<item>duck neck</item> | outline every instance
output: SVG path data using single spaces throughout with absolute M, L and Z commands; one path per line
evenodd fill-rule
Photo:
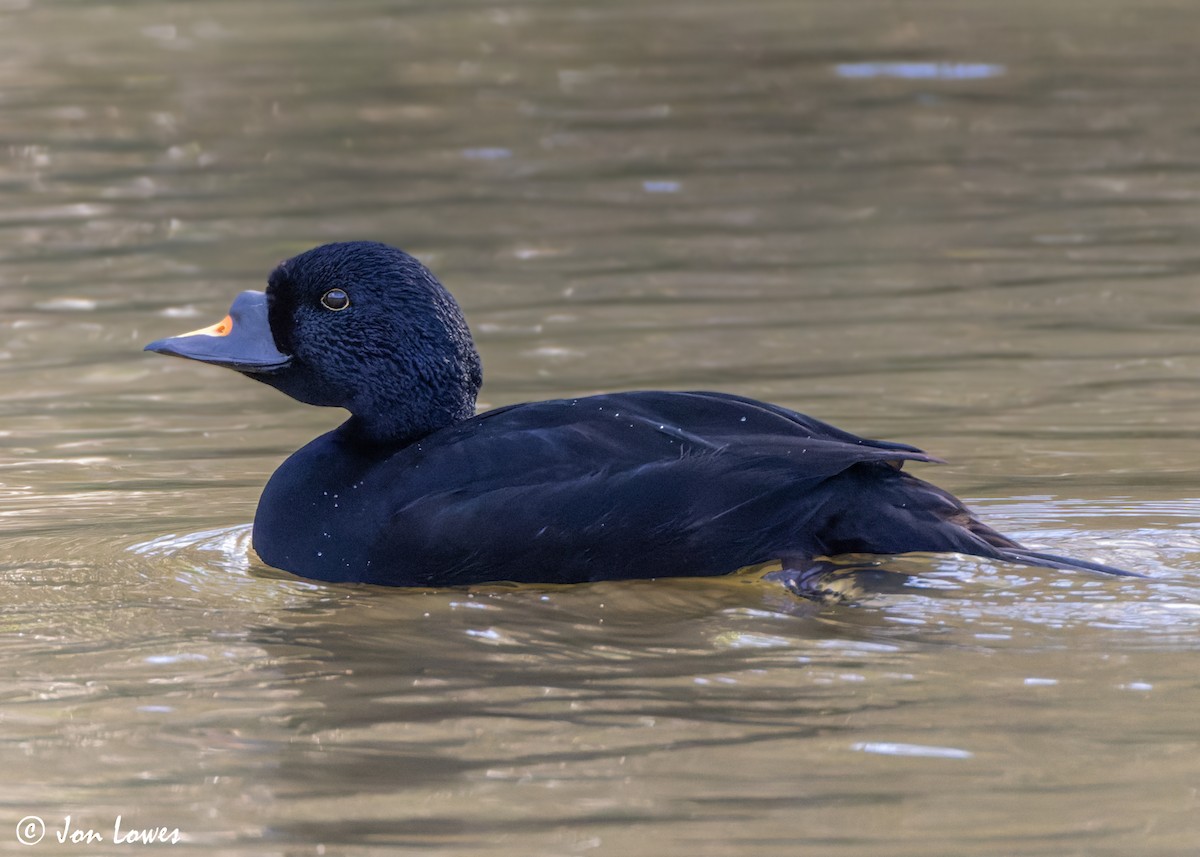
M 368 417 L 353 413 L 339 430 L 343 438 L 357 446 L 399 448 L 407 446 L 439 430 L 459 423 L 473 415 L 473 409 L 461 416 L 451 417 L 449 413 L 425 414 L 423 419 L 414 419 L 410 416 L 389 414 L 385 417 L 377 414 Z
M 449 362 L 442 377 L 421 375 L 413 383 L 394 385 L 379 385 L 360 395 L 347 406 L 352 415 L 343 428 L 344 434 L 355 442 L 372 446 L 403 447 L 437 431 L 472 418 L 475 413 L 476 396 L 480 383 L 478 357 L 472 354 L 473 359 L 463 363 Z

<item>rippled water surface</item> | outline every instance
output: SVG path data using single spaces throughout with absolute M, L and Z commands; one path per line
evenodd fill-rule
M 0 853 L 304 855 L 1183 855 L 1200 848 L 1200 671 L 1199 308 L 1200 139 L 1195 108 L 1200 7 L 1186 1 L 828 2 L 821 0 L 515 2 L 0 2 L 0 784 Z M 1040 548 L 1140 569 L 1148 579 L 1109 579 L 947 557 L 897 557 L 878 587 L 822 607 L 752 577 L 426 592 L 312 584 L 262 566 L 249 550 L 249 523 L 264 479 L 289 452 L 340 420 L 224 371 L 140 353 L 144 341 L 213 322 L 280 259 L 319 242 L 350 238 L 387 240 L 420 255 L 462 300 L 485 358 L 485 405 L 627 387 L 716 388 L 769 399 L 868 435 L 913 442 L 953 462 L 928 476 L 971 501 L 986 521 Z M 124 829 L 178 828 L 178 844 L 113 843 L 117 815 Z M 90 828 L 104 842 L 57 842 Z

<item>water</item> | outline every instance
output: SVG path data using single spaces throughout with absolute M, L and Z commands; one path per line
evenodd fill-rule
M 0 650 L 0 853 L 406 854 L 619 855 L 1178 855 L 1194 853 L 1200 832 L 1194 752 L 1200 641 L 1200 499 L 1196 493 L 1198 161 L 1194 117 L 1196 8 L 1186 2 L 682 2 L 226 2 L 78 4 L 0 1 L 0 510 L 3 646 Z M 1143 569 L 1151 579 L 1105 579 L 949 557 L 893 559 L 894 584 L 821 608 L 751 578 L 416 592 L 311 584 L 261 566 L 248 550 L 248 527 L 262 482 L 287 453 L 340 420 L 227 372 L 141 354 L 144 341 L 218 320 L 239 289 L 259 287 L 274 262 L 316 243 L 349 237 L 397 242 L 430 263 L 465 305 L 486 363 L 485 404 L 632 387 L 721 388 L 798 408 L 862 434 L 914 442 L 954 463 L 925 474 L 969 500 L 988 522 L 1043 549 Z M 179 828 L 179 844 L 113 843 L 117 815 L 124 829 Z M 28 848 L 16 836 L 22 817 L 41 817 L 46 839 Z M 58 844 L 67 820 L 105 842 Z

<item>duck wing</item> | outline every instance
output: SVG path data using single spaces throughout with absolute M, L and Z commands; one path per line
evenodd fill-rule
M 371 572 L 395 583 L 438 585 L 503 580 L 564 583 L 613 578 L 724 574 L 743 566 L 772 559 L 861 552 L 958 551 L 988 555 L 1018 545 L 975 520 L 955 497 L 898 469 L 904 461 L 937 461 L 914 446 L 863 439 L 791 410 L 728 394 L 635 392 L 518 405 L 492 411 L 423 439 L 394 455 L 376 476 L 386 474 L 392 500 L 390 518 L 369 550 Z

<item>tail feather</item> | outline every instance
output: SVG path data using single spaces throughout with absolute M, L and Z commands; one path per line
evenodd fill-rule
M 1020 547 L 1009 547 L 996 549 L 996 558 L 1010 562 L 1041 567 L 1073 571 L 1083 570 L 1118 576 L 1146 578 L 1145 574 L 1104 564 L 1071 558 Z
M 965 517 L 959 516 L 955 522 L 966 529 L 995 552 L 995 557 L 1004 561 L 1027 565 L 1073 571 L 1080 570 L 1130 577 L 1147 577 L 1144 574 L 1104 564 L 1029 549 L 1009 537 L 1002 534 L 972 516 L 964 507 Z
M 977 519 L 960 500 L 948 492 L 909 474 L 873 463 L 864 463 L 848 469 L 824 484 L 830 489 L 832 513 L 825 518 L 825 555 L 860 553 L 893 554 L 912 552 L 956 552 L 1021 564 L 1073 571 L 1086 571 L 1128 577 L 1143 577 L 1147 575 L 1112 566 L 1029 549 Z M 870 509 L 864 509 L 866 497 L 872 501 Z

